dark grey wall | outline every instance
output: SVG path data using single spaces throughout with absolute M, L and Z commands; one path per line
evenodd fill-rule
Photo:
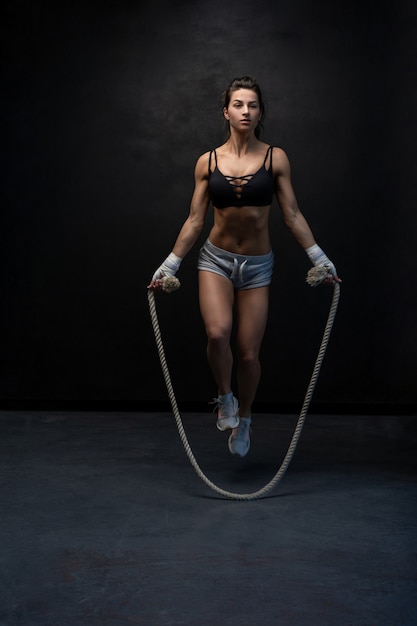
M 56 3 L 36 1 L 8 2 L 3 21 L 4 98 L 3 193 L 1 216 L 1 363 L 0 398 L 2 406 L 20 406 L 152 408 L 167 400 L 149 318 L 146 283 L 170 249 L 187 212 L 192 191 L 194 162 L 201 153 L 223 141 L 219 95 L 233 76 L 248 73 L 257 76 L 269 104 L 263 139 L 284 148 L 290 157 L 297 198 L 321 245 L 336 264 L 343 281 L 340 306 L 314 402 L 324 406 L 369 407 L 416 406 L 416 187 L 415 182 L 416 98 L 416 10 L 414 2 L 334 2 L 330 0 L 272 0 L 145 2 Z M 264 371 L 257 402 L 281 406 L 301 403 L 319 345 L 331 297 L 331 289 L 310 290 L 303 282 L 310 263 L 285 229 L 276 204 L 270 224 L 276 260 L 269 324 L 262 355 Z M 217 392 L 205 361 L 205 339 L 198 309 L 196 286 L 197 245 L 180 268 L 181 291 L 156 299 L 169 363 L 179 406 L 208 401 Z

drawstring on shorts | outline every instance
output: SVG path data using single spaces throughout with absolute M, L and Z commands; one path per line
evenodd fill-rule
M 235 257 L 233 260 L 233 268 L 232 272 L 231 277 L 232 282 L 234 282 L 239 285 L 243 283 L 243 273 L 244 267 L 246 264 L 248 260 L 246 258 L 240 265 L 238 259 Z

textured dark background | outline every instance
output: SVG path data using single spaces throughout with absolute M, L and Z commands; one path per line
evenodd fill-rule
M 312 406 L 333 410 L 411 410 L 417 403 L 416 262 L 416 4 L 410 1 L 337 3 L 330 0 L 273 0 L 145 2 L 6 2 L 2 10 L 3 111 L 1 240 L 0 251 L 1 293 L 0 406 L 20 407 L 152 409 L 168 402 L 149 318 L 146 286 L 155 268 L 164 260 L 189 209 L 196 157 L 224 139 L 219 95 L 233 76 L 250 73 L 258 78 L 268 104 L 263 140 L 284 148 L 289 156 L 298 200 L 321 246 L 336 265 L 343 280 L 340 306 Z M 284 227 L 276 201 L 270 223 L 276 263 L 271 299 L 271 313 L 262 355 L 263 376 L 258 395 L 258 408 L 296 406 L 303 400 L 331 300 L 331 289 L 310 289 L 303 282 L 310 263 Z M 210 400 L 217 391 L 205 360 L 205 338 L 198 310 L 195 267 L 199 243 L 184 261 L 180 271 L 181 291 L 157 299 L 166 352 L 179 405 L 186 408 Z M 210 214 L 200 244 L 212 223 Z

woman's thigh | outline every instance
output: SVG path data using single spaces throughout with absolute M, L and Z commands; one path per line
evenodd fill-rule
M 235 296 L 236 302 L 236 309 L 238 325 L 237 332 L 237 337 L 239 349 L 241 353 L 247 353 L 258 354 L 265 331 L 268 316 L 269 304 L 269 286 L 256 288 L 237 291 Z
M 207 335 L 230 335 L 233 319 L 234 290 L 231 281 L 224 277 L 209 271 L 199 270 L 199 300 L 201 313 L 206 329 Z

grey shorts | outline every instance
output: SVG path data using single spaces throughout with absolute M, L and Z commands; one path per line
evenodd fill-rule
M 198 269 L 213 272 L 230 280 L 236 290 L 240 290 L 256 288 L 266 286 L 271 283 L 274 263 L 274 255 L 272 251 L 265 255 L 250 256 L 235 254 L 214 246 L 207 238 L 199 253 Z

